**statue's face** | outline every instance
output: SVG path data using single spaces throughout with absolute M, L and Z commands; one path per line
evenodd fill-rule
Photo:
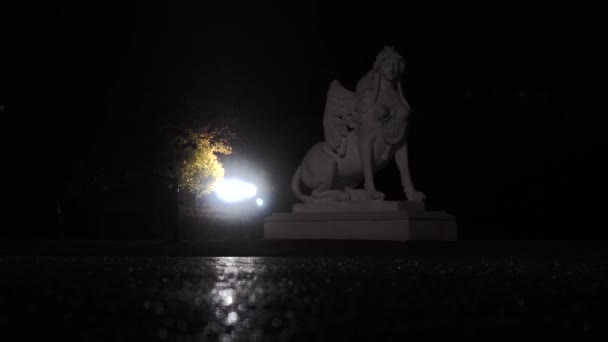
M 401 58 L 397 57 L 393 57 L 385 60 L 382 64 L 379 71 L 383 78 L 389 81 L 393 81 L 397 79 L 403 72 L 405 68 L 405 63 Z

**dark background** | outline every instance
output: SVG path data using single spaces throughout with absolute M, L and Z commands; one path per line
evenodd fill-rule
M 233 144 L 237 153 L 224 160 L 228 173 L 256 174 L 270 211 L 288 211 L 293 200 L 289 186 L 290 177 L 309 146 L 323 138 L 321 121 L 328 84 L 335 78 L 352 90 L 384 45 L 394 45 L 408 62 L 403 81 L 405 95 L 412 107 L 410 154 L 414 184 L 428 196 L 428 208 L 455 214 L 462 239 L 591 239 L 608 237 L 603 222 L 605 175 L 607 69 L 604 31 L 598 9 L 581 5 L 562 6 L 553 1 L 462 1 L 446 3 L 433 1 L 303 2 L 270 3 L 265 1 L 167 2 L 52 1 L 20 4 L 18 8 L 1 7 L 0 104 L 2 125 L 5 211 L 0 236 L 45 237 L 98 236 L 99 230 L 85 224 L 69 227 L 57 225 L 57 203 L 64 208 L 64 219 L 80 214 L 101 221 L 101 207 L 120 202 L 131 208 L 162 206 L 164 193 L 153 177 L 164 126 L 205 124 L 226 125 L 239 137 Z M 379 187 L 391 199 L 402 199 L 395 165 L 377 176 Z

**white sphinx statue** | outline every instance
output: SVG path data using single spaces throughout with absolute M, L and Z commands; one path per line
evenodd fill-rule
M 333 202 L 383 200 L 384 194 L 376 190 L 373 173 L 383 168 L 394 158 L 400 171 L 401 181 L 407 200 L 421 202 L 425 201 L 425 195 L 415 189 L 411 179 L 408 160 L 407 137 L 408 121 L 411 109 L 403 95 L 400 79 L 405 69 L 405 62 L 393 47 L 385 47 L 377 56 L 372 69 L 361 78 L 354 93 L 342 87 L 338 81 L 334 80 L 329 87 L 323 121 L 325 140 L 311 147 L 293 176 L 292 189 L 296 197 L 305 202 Z M 363 181 L 364 189 L 354 189 Z

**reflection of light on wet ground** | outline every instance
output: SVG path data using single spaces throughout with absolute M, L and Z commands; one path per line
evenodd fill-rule
M 237 320 L 238 322 L 238 315 L 237 313 L 233 311 L 234 312 L 230 312 L 227 317 L 227 320 L 226 320 L 228 324 L 234 324 Z
M 21 317 L 20 334 L 39 334 L 36 338 L 27 335 L 18 340 L 47 340 L 49 330 L 80 337 L 79 341 L 93 340 L 114 341 L 132 340 L 161 341 L 261 341 L 401 340 L 421 331 L 435 331 L 439 328 L 450 333 L 470 335 L 479 328 L 503 333 L 524 332 L 541 327 L 544 335 L 549 329 L 559 335 L 568 329 L 578 333 L 592 333 L 604 326 L 608 268 L 604 260 L 571 260 L 499 258 L 451 258 L 440 259 L 418 258 L 335 257 L 187 258 L 176 257 L 166 258 L 44 258 L 0 257 L 3 277 L 0 282 L 0 335 L 4 337 L 13 317 Z
M 230 306 L 233 302 L 233 298 L 234 290 L 232 289 L 225 289 L 218 291 L 219 296 L 219 300 L 216 301 L 222 300 L 221 301 L 224 306 Z
M 248 329 L 249 323 L 248 319 L 239 319 L 242 317 L 247 318 L 248 307 L 255 307 L 256 303 L 255 292 L 253 284 L 256 278 L 256 271 L 259 271 L 261 266 L 255 264 L 258 258 L 252 257 L 219 257 L 213 259 L 215 266 L 215 283 L 209 294 L 212 304 L 216 307 L 214 315 L 218 321 L 214 330 L 225 332 L 222 338 L 233 337 L 237 337 L 240 333 L 244 333 Z

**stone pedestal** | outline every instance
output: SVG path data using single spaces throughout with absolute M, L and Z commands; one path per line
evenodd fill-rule
M 368 202 L 295 204 L 292 209 L 292 213 L 276 213 L 266 218 L 264 225 L 264 239 L 326 239 L 391 240 L 403 241 L 412 240 L 437 240 L 452 241 L 457 239 L 457 227 L 453 216 L 443 211 L 426 211 L 421 203 L 402 201 L 376 201 Z

